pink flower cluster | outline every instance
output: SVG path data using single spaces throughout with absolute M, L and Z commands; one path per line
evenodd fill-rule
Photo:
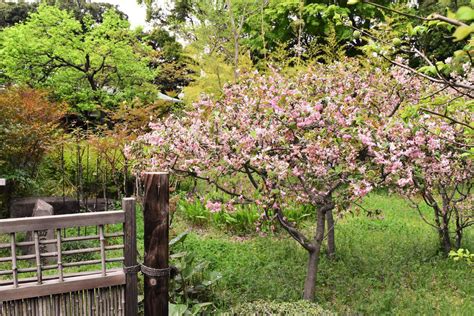
M 206 208 L 212 213 L 216 213 L 221 211 L 222 209 L 222 203 L 217 201 L 215 202 L 210 201 L 212 200 L 208 200 L 206 204 Z
M 360 68 L 357 63 L 348 59 L 343 62 L 327 65 L 317 65 L 293 77 L 286 76 L 274 69 L 269 75 L 252 74 L 244 75 L 238 84 L 227 86 L 220 101 L 204 97 L 185 113 L 173 114 L 151 125 L 152 131 L 139 140 L 146 145 L 137 155 L 144 165 L 192 176 L 202 179 L 241 201 L 252 201 L 256 190 L 264 197 L 262 203 L 271 206 L 275 200 L 297 199 L 298 201 L 316 204 L 329 195 L 341 204 L 365 196 L 380 182 L 380 166 L 383 166 L 386 183 L 392 181 L 401 188 L 412 187 L 418 172 L 422 170 L 428 181 L 456 178 L 464 179 L 473 176 L 454 161 L 460 156 L 450 151 L 447 142 L 456 140 L 456 131 L 445 123 L 423 119 L 428 131 L 423 131 L 390 116 L 398 108 L 418 102 L 422 91 L 421 81 L 402 71 L 393 71 L 388 75 L 385 71 Z M 229 177 L 246 183 L 235 187 L 225 182 Z M 220 210 L 222 205 L 209 201 L 206 206 L 212 211 Z M 433 134 L 434 125 L 442 132 Z

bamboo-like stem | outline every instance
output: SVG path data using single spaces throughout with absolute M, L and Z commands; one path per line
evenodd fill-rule
M 63 271 L 62 258 L 61 239 L 61 230 L 59 229 L 56 230 L 57 240 L 57 261 L 59 277 L 59 281 L 63 282 Z
M 16 254 L 15 233 L 11 233 L 10 235 L 11 253 L 12 263 L 12 267 L 13 283 L 15 287 L 18 287 L 18 274 L 17 267 Z
M 41 260 L 39 242 L 39 238 L 38 231 L 34 231 L 35 252 L 36 257 L 37 281 L 38 284 L 42 284 L 42 273 Z
M 101 263 L 102 275 L 105 276 L 106 276 L 106 263 L 105 244 L 104 229 L 104 225 L 99 225 L 100 246 L 101 250 L 100 249 L 101 255 Z

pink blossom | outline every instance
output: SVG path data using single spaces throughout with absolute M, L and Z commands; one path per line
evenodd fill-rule
M 397 181 L 397 185 L 401 187 L 404 187 L 409 184 L 412 183 L 412 179 L 410 178 L 402 178 Z
M 208 200 L 206 204 L 206 208 L 212 213 L 215 213 L 221 211 L 222 207 L 222 203 L 217 201 L 215 202 L 211 202 L 213 201 Z

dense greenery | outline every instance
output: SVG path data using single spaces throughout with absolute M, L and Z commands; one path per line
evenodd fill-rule
M 82 0 L 43 0 L 32 3 L 0 3 L 0 178 L 8 179 L 0 206 L 3 218 L 11 198 L 32 195 L 70 196 L 86 205 L 93 199 L 119 200 L 124 196 L 141 195 L 140 173 L 150 169 L 171 171 L 172 188 L 171 211 L 171 256 L 175 277 L 171 284 L 171 311 L 176 314 L 222 313 L 301 314 L 315 315 L 348 314 L 474 314 L 472 268 L 474 260 L 473 136 L 474 72 L 473 62 L 474 28 L 474 1 L 266 0 L 174 0 L 170 1 L 136 0 L 147 7 L 147 27 L 132 29 L 125 13 L 113 5 Z M 143 219 L 139 210 L 138 244 L 143 254 Z M 70 247 L 97 246 L 92 241 Z
M 32 14 L 26 23 L 5 29 L 2 34 L 2 67 L 9 80 L 34 87 L 51 89 L 59 100 L 63 100 L 79 111 L 93 111 L 99 108 L 108 108 L 123 100 L 131 100 L 136 96 L 151 97 L 152 89 L 145 84 L 152 79 L 152 73 L 148 68 L 143 52 L 148 48 L 138 42 L 129 27 L 129 23 L 113 10 L 105 12 L 101 23 L 96 23 L 88 14 L 80 21 L 74 18 L 72 14 L 54 7 L 40 6 L 37 12 Z
M 34 179 L 41 168 L 43 157 L 54 145 L 59 138 L 62 131 L 59 127 L 59 122 L 65 112 L 65 106 L 49 100 L 46 93 L 30 89 L 20 89 L 16 88 L 6 92 L 0 93 L 0 140 L 0 175 L 8 178 L 9 186 L 6 195 L 6 200 L 10 199 L 13 195 L 31 191 L 31 187 L 36 187 Z

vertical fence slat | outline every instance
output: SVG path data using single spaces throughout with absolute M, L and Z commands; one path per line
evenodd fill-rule
M 135 202 L 135 198 L 126 198 L 122 200 L 122 207 L 125 213 L 124 234 L 124 266 L 129 267 L 137 265 L 136 229 Z M 137 273 L 127 273 L 126 278 L 125 301 L 125 316 L 134 316 L 138 314 L 138 294 Z
M 125 315 L 125 289 L 124 287 L 120 287 L 120 305 L 121 311 L 122 311 L 120 315 Z
M 10 236 L 11 249 L 12 267 L 12 271 L 13 283 L 15 287 L 18 287 L 18 271 L 16 255 L 16 240 L 15 233 L 11 233 Z
M 63 282 L 63 274 L 62 255 L 62 246 L 61 233 L 61 229 L 57 229 L 56 231 L 57 245 L 57 263 L 58 267 L 59 281 L 62 282 Z
M 106 276 L 106 263 L 105 244 L 104 229 L 104 225 L 99 225 L 99 233 L 100 245 L 101 261 L 101 265 L 102 275 L 105 276 Z
M 145 173 L 144 222 L 144 232 L 145 254 L 144 263 L 147 267 L 158 269 L 164 269 L 168 268 L 168 258 L 169 254 L 168 249 L 169 203 L 169 174 L 165 172 L 160 172 L 156 173 Z M 155 277 L 149 277 L 145 275 L 144 279 L 145 301 L 145 315 L 168 315 L 168 298 L 169 276 Z
M 38 284 L 42 284 L 42 274 L 41 259 L 40 255 L 39 236 L 38 231 L 34 231 L 34 242 L 36 259 L 37 273 L 37 282 Z

